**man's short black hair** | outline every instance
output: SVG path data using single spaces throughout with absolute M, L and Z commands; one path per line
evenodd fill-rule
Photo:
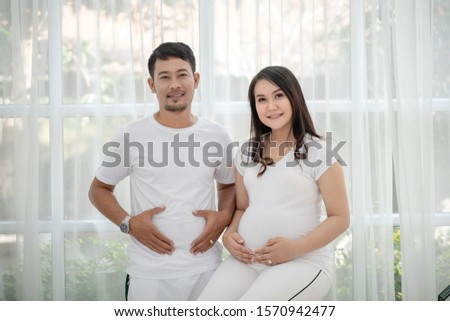
M 187 45 L 181 42 L 167 42 L 163 43 L 156 48 L 150 56 L 148 60 L 148 70 L 151 77 L 154 78 L 154 73 L 155 63 L 157 59 L 163 60 L 167 60 L 171 57 L 175 57 L 187 61 L 190 65 L 193 73 L 195 73 L 196 63 L 194 54 L 191 48 Z

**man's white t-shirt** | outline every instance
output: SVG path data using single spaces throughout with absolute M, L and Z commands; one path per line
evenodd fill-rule
M 307 158 L 298 162 L 294 156 L 294 151 L 290 150 L 282 159 L 267 168 L 263 176 L 257 177 L 261 164 L 248 162 L 245 151 L 237 154 L 235 160 L 235 165 L 238 171 L 242 176 L 248 194 L 249 204 L 239 223 L 238 232 L 245 241 L 245 246 L 255 250 L 265 246 L 268 240 L 275 237 L 284 237 L 292 239 L 298 239 L 314 230 L 320 224 L 322 212 L 321 207 L 322 199 L 317 182 L 322 174 L 335 163 L 336 159 L 327 159 L 325 142 L 309 136 L 304 142 L 309 143 Z M 311 252 L 297 259 L 307 261 L 321 269 L 330 277 L 334 274 L 332 267 L 333 261 L 331 247 L 327 246 Z
M 170 255 L 161 255 L 151 250 L 132 237 L 127 249 L 128 257 L 127 273 L 136 277 L 156 279 L 178 278 L 198 274 L 215 269 L 221 261 L 222 246 L 218 242 L 206 253 L 194 255 L 190 253 L 192 241 L 200 235 L 205 225 L 205 219 L 191 214 L 196 210 L 216 210 L 215 191 L 215 181 L 225 184 L 234 183 L 232 159 L 231 141 L 224 127 L 216 123 L 200 117 L 193 126 L 180 129 L 168 128 L 158 123 L 152 115 L 125 125 L 110 144 L 104 161 L 95 174 L 98 179 L 106 184 L 117 185 L 125 176 L 130 176 L 131 215 L 136 215 L 146 210 L 164 206 L 166 210 L 152 217 L 153 222 L 159 230 L 174 242 L 175 251 Z

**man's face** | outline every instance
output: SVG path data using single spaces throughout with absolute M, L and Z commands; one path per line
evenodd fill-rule
M 193 74 L 190 64 L 186 61 L 176 57 L 172 57 L 167 60 L 163 60 L 157 59 L 155 63 L 154 74 L 154 78 L 149 78 L 148 82 L 152 92 L 156 93 L 160 108 L 163 107 L 166 111 L 175 112 L 183 111 L 191 107 L 195 89 L 198 87 L 200 77 L 198 73 Z

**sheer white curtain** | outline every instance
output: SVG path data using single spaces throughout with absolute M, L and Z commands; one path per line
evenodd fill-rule
M 124 249 L 127 239 L 95 210 L 87 199 L 89 184 L 102 159 L 102 147 L 121 125 L 135 118 L 155 111 L 154 98 L 147 87 L 147 58 L 152 49 L 164 40 L 179 40 L 188 43 L 198 52 L 198 3 L 190 1 L 99 1 L 95 0 L 49 1 L 20 0 L 1 2 L 0 46 L 4 63 L 0 72 L 1 103 L 0 107 L 1 171 L 0 236 L 0 300 L 107 300 L 124 298 L 125 270 L 126 259 Z M 129 201 L 126 181 L 118 186 L 118 197 L 127 209 Z
M 394 122 L 395 132 L 393 137 L 394 145 L 394 164 L 396 177 L 400 219 L 403 268 L 403 298 L 407 300 L 414 300 L 433 299 L 436 295 L 435 271 L 434 208 L 434 173 L 433 168 L 434 160 L 432 91 L 433 87 L 432 68 L 432 1 L 416 1 L 412 4 L 405 1 L 395 1 L 393 8 L 396 14 L 396 21 L 392 34 L 392 39 L 395 91 L 397 98 L 396 106 L 398 115 Z
M 368 0 L 364 1 L 254 0 L 65 0 L 12 0 L 0 2 L 0 52 L 3 60 L 0 73 L 0 300 L 120 300 L 124 298 L 125 237 L 91 206 L 87 198 L 89 184 L 102 158 L 102 146 L 123 123 L 156 111 L 155 99 L 147 87 L 147 58 L 153 48 L 163 41 L 184 41 L 195 50 L 202 79 L 194 101 L 194 112 L 224 123 L 235 141 L 243 141 L 249 135 L 249 110 L 246 97 L 248 84 L 257 70 L 268 65 L 286 65 L 298 76 L 316 125 L 322 136 L 330 135 L 344 163 L 352 215 L 351 228 L 335 242 L 337 280 L 328 299 L 345 300 L 432 300 L 449 283 L 450 253 L 450 173 L 447 165 L 450 160 L 450 61 L 450 7 L 445 0 Z M 119 200 L 128 207 L 128 184 L 125 180 L 117 189 Z

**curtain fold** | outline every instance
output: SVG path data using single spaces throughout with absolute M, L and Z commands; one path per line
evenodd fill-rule
M 0 53 L 5 62 L 0 69 L 0 300 L 123 300 L 127 237 L 95 210 L 87 198 L 89 185 L 103 157 L 102 147 L 124 123 L 156 112 L 156 99 L 147 86 L 147 59 L 152 50 L 162 41 L 184 41 L 194 49 L 202 79 L 194 99 L 193 112 L 224 124 L 234 141 L 242 142 L 248 138 L 250 121 L 246 90 L 253 75 L 266 65 L 283 65 L 291 69 L 299 80 L 318 131 L 331 139 L 333 146 L 344 143 L 338 154 L 345 163 L 344 169 L 351 207 L 351 228 L 335 242 L 336 282 L 328 300 L 433 300 L 450 280 L 445 259 L 450 253 L 449 189 L 438 185 L 439 193 L 435 190 L 436 181 L 447 173 L 445 161 L 435 162 L 435 154 L 440 151 L 435 135 L 442 141 L 449 137 L 450 91 L 449 65 L 450 7 L 444 0 L 335 0 L 331 1 L 287 0 L 109 0 L 50 1 L 46 0 L 12 0 L 0 2 Z M 117 186 L 116 193 L 125 208 L 129 207 L 129 186 L 126 180 Z M 439 239 L 435 241 L 436 211 L 442 216 Z
M 395 120 L 394 149 L 394 161 L 397 184 L 396 188 L 399 207 L 403 272 L 402 279 L 402 291 L 404 300 L 436 300 L 435 270 L 434 209 L 434 162 L 432 90 L 432 57 L 431 6 L 432 2 L 428 0 L 417 0 L 412 3 L 400 0 L 394 2 L 395 18 L 393 37 L 394 75 L 397 100 L 393 114 L 398 114 Z
M 46 1 L 13 1 L 11 5 L 11 35 L 16 39 L 12 43 L 12 70 L 13 102 L 18 106 L 14 110 L 13 148 L 14 152 L 13 156 L 15 196 L 13 201 L 15 205 L 16 241 L 16 265 L 15 274 L 18 300 L 42 300 L 41 287 L 42 272 L 41 267 L 41 248 L 40 244 L 42 233 L 39 228 L 41 209 L 45 208 L 48 199 L 40 198 L 43 178 L 41 171 L 42 161 L 40 137 L 41 122 L 39 118 L 38 110 L 41 102 L 46 100 L 46 94 L 41 79 L 45 75 L 47 63 L 45 59 L 46 52 L 39 37 L 41 31 L 46 31 L 45 14 L 39 14 L 40 10 L 45 10 Z

